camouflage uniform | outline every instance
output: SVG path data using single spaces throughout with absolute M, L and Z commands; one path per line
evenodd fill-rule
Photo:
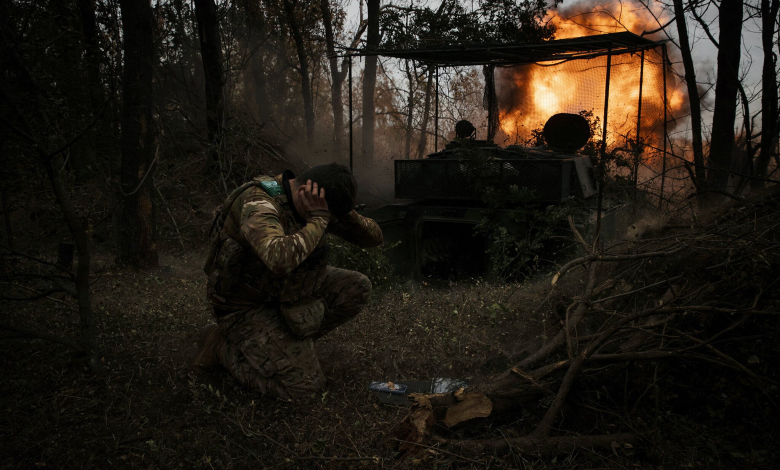
M 334 268 L 325 264 L 324 253 L 327 232 L 363 247 L 378 246 L 382 241 L 382 232 L 375 222 L 361 216 L 354 211 L 338 220 L 327 211 L 314 211 L 303 221 L 297 214 L 291 201 L 286 179 L 295 177 L 287 172 L 274 178 L 262 177 L 255 179 L 263 186 L 253 186 L 243 191 L 231 206 L 218 237 L 218 244 L 214 257 L 207 262 L 208 297 L 226 340 L 217 353 L 220 362 L 242 383 L 263 393 L 287 399 L 305 396 L 325 385 L 325 381 L 316 356 L 314 340 L 358 314 L 370 297 L 371 283 L 367 277 L 357 272 Z M 321 299 L 326 307 L 323 318 L 322 311 L 305 310 L 320 315 L 314 328 L 308 327 L 305 338 L 294 334 L 290 324 L 281 313 L 279 308 L 304 303 L 307 309 L 313 299 Z

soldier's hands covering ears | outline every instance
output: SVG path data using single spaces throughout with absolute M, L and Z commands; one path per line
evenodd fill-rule
M 299 187 L 298 190 L 302 208 L 307 214 L 314 211 L 329 210 L 327 202 L 325 198 L 325 188 L 319 188 L 317 183 L 310 180 L 308 180 L 306 184 Z

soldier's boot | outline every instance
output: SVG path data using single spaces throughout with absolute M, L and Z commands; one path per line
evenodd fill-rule
M 218 352 L 224 343 L 225 339 L 221 329 L 216 324 L 210 324 L 203 328 L 200 333 L 198 343 L 198 352 L 192 365 L 203 368 L 211 368 L 219 364 Z

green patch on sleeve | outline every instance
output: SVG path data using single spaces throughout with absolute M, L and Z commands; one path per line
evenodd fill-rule
M 283 191 L 280 185 L 275 181 L 264 181 L 260 183 L 260 184 L 267 194 L 273 197 L 280 195 Z

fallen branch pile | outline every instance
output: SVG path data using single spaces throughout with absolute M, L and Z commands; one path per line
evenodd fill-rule
M 413 396 L 414 403 L 401 427 L 399 450 L 407 455 L 417 454 L 423 446 L 435 444 L 440 448 L 471 454 L 514 451 L 553 454 L 581 448 L 633 448 L 643 436 L 611 430 L 603 435 L 573 435 L 562 428 L 562 412 L 572 399 L 573 393 L 589 377 L 603 377 L 646 362 L 682 361 L 726 369 L 741 376 L 745 385 L 771 399 L 778 389 L 774 378 L 759 375 L 742 357 L 734 357 L 728 352 L 749 349 L 751 337 L 744 332 L 749 328 L 775 331 L 777 326 L 780 271 L 780 217 L 780 194 L 776 191 L 738 204 L 706 223 L 683 229 L 668 229 L 645 239 L 622 243 L 603 250 L 596 239 L 588 243 L 570 220 L 571 231 L 584 254 L 562 266 L 552 278 L 552 289 L 563 275 L 574 275 L 578 268 L 584 268 L 582 295 L 571 300 L 558 332 L 541 347 L 486 383 L 448 394 Z M 480 424 L 534 405 L 549 404 L 533 429 L 520 438 L 464 439 L 461 431 L 477 429 Z

